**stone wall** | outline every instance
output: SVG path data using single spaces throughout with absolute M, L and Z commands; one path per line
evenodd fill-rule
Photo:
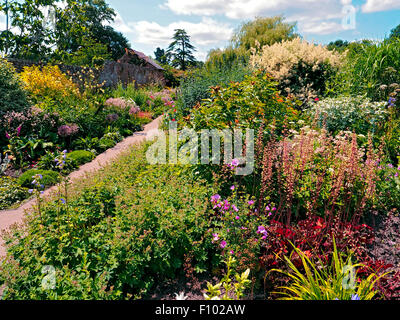
M 114 86 L 119 83 L 126 85 L 135 81 L 135 85 L 157 84 L 165 86 L 165 80 L 163 71 L 159 70 L 147 65 L 145 66 L 140 66 L 128 63 L 122 63 L 112 61 L 114 62 L 107 62 L 104 67 L 100 75 L 99 80 L 102 84 L 104 82 L 106 87 L 110 87 Z
M 150 66 L 140 66 L 128 63 L 121 63 L 109 60 L 101 70 L 91 69 L 100 83 L 104 83 L 104 87 L 114 87 L 121 83 L 125 86 L 135 80 L 135 85 L 156 84 L 165 85 L 165 80 L 163 72 Z M 71 76 L 73 81 L 79 84 L 84 77 L 90 69 L 82 67 L 59 64 L 57 64 L 62 72 Z M 47 65 L 46 63 L 12 58 L 7 58 L 8 62 L 12 63 L 18 73 L 22 72 L 24 67 L 30 67 L 34 65 L 41 66 Z

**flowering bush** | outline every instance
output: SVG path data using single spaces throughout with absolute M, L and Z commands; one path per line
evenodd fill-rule
M 299 133 L 294 131 L 292 137 L 284 137 L 282 141 L 270 140 L 264 148 L 257 147 L 261 170 L 260 194 L 259 198 L 260 204 L 268 204 L 271 200 L 277 204 L 279 217 L 290 224 L 291 219 L 312 214 L 333 218 L 335 216 L 341 221 L 352 219 L 356 220 L 371 206 L 376 202 L 376 184 L 379 179 L 378 175 L 380 158 L 379 152 L 374 150 L 370 140 L 367 149 L 358 146 L 356 134 L 342 133 L 334 137 L 327 136 L 326 131 L 318 132 L 305 127 Z
M 386 108 L 386 102 L 372 102 L 368 99 L 360 97 L 341 97 L 337 98 L 328 98 L 312 103 L 307 112 L 310 115 L 311 119 L 317 119 L 320 127 L 324 127 L 331 133 L 336 134 L 340 131 L 354 131 L 358 134 L 366 135 L 370 133 L 376 134 L 380 132 L 388 115 Z
M 297 39 L 284 41 L 280 43 L 276 43 L 270 46 L 264 46 L 259 54 L 254 51 L 250 61 L 251 65 L 256 68 L 262 69 L 271 74 L 274 78 L 280 82 L 280 88 L 289 94 L 293 93 L 303 100 L 307 101 L 311 97 L 319 96 L 324 93 L 326 82 L 343 63 L 343 56 L 335 52 L 329 50 L 321 45 L 315 45 L 299 38 L 295 38 Z
M 268 128 L 268 125 L 273 123 L 278 130 L 282 128 L 285 119 L 289 120 L 297 118 L 298 112 L 294 109 L 291 101 L 284 98 L 278 94 L 276 87 L 276 83 L 272 82 L 270 77 L 260 72 L 258 72 L 250 76 L 246 76 L 245 80 L 239 83 L 231 83 L 225 87 L 218 86 L 211 88 L 211 98 L 204 100 L 202 104 L 195 107 L 188 119 L 189 124 L 196 130 L 206 129 L 247 128 L 258 128 L 263 124 L 265 124 L 264 128 Z
M 25 87 L 35 99 L 39 100 L 45 97 L 55 98 L 60 97 L 64 97 L 72 94 L 77 96 L 79 93 L 79 89 L 66 75 L 62 73 L 58 66 L 47 65 L 41 68 L 39 66 L 25 67 L 20 76 L 25 85 Z

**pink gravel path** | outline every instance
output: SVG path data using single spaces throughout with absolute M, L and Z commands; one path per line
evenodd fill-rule
M 152 122 L 144 126 L 144 131 L 135 133 L 134 135 L 125 139 L 114 147 L 97 156 L 93 161 L 82 166 L 76 171 L 72 172 L 69 176 L 71 184 L 75 180 L 83 177 L 89 173 L 97 171 L 103 167 L 108 163 L 127 151 L 133 145 L 135 145 L 145 141 L 148 132 L 152 130 L 157 130 L 161 121 L 161 116 Z M 31 199 L 16 209 L 0 211 L 0 232 L 7 229 L 14 224 L 22 223 L 25 215 L 30 213 L 29 212 L 36 203 L 36 199 Z M 42 198 L 47 198 L 52 194 L 58 190 L 58 186 L 53 186 L 45 191 Z M 0 257 L 4 256 L 6 253 L 3 240 L 0 236 Z

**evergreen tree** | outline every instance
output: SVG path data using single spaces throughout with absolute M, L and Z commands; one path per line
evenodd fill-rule
M 196 51 L 195 47 L 190 43 L 190 37 L 185 30 L 181 29 L 176 29 L 173 38 L 174 41 L 170 44 L 167 50 L 167 55 L 171 60 L 171 65 L 184 71 L 189 67 L 196 64 L 196 60 L 193 55 L 193 51 Z

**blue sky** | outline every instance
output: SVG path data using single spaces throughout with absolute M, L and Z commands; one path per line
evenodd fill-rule
M 270 16 L 282 14 L 290 21 L 298 21 L 298 32 L 307 40 L 325 44 L 337 39 L 354 40 L 365 39 L 382 39 L 389 34 L 391 29 L 400 24 L 400 0 L 252 0 L 132 0 L 106 0 L 115 9 L 118 14 L 114 27 L 120 31 L 130 40 L 132 47 L 147 54 L 152 56 L 156 47 L 167 48 L 174 29 L 182 28 L 187 31 L 197 49 L 196 56 L 200 59 L 204 59 L 210 49 L 226 46 L 232 33 L 242 22 L 247 21 L 257 16 Z M 351 17 L 351 11 L 355 10 L 354 21 Z M 346 12 L 350 14 L 342 25 Z

